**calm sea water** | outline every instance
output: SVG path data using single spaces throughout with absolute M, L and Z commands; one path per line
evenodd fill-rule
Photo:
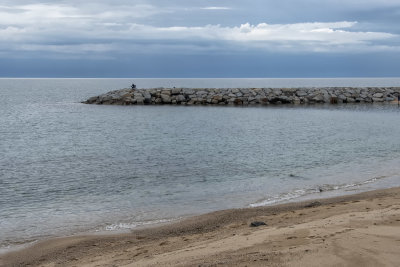
M 3 250 L 15 245 L 51 237 L 91 231 L 130 229 L 137 226 L 221 209 L 263 205 L 313 196 L 323 196 L 319 192 L 335 194 L 400 185 L 400 109 L 395 105 L 354 105 L 297 107 L 293 106 L 243 107 L 113 106 L 84 105 L 79 103 L 93 95 L 129 86 L 134 81 L 140 88 L 180 86 L 189 87 L 290 87 L 313 86 L 400 86 L 400 78 L 386 79 L 0 79 L 0 246 Z

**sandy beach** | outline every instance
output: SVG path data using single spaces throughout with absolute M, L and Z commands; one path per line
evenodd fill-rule
M 137 230 L 127 234 L 100 236 L 78 236 L 54 239 L 40 242 L 28 248 L 0 256 L 0 266 L 400 266 L 400 188 L 392 188 L 339 197 L 264 207 L 220 211 L 190 218 L 172 224 Z M 267 224 L 252 228 L 250 224 L 256 220 Z

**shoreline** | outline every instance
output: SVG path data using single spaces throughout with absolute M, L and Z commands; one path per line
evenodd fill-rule
M 212 210 L 204 212 L 193 212 L 176 216 L 159 219 L 152 219 L 144 221 L 124 222 L 117 222 L 109 224 L 102 223 L 98 224 L 94 224 L 82 230 L 70 229 L 69 233 L 63 233 L 48 235 L 33 237 L 29 240 L 19 240 L 0 247 L 0 257 L 11 252 L 19 251 L 32 246 L 37 243 L 54 239 L 65 238 L 80 236 L 106 236 L 124 234 L 134 231 L 157 227 L 168 224 L 172 224 L 190 218 L 224 210 L 230 210 L 263 207 L 268 207 L 286 204 L 338 197 L 342 197 L 377 190 L 383 190 L 391 188 L 400 182 L 398 175 L 392 175 L 388 177 L 376 177 L 364 181 L 347 184 L 330 185 L 326 184 L 314 187 L 306 187 L 301 189 L 297 189 L 265 198 L 265 196 L 257 200 L 251 202 L 245 203 L 241 206 L 237 207 L 229 207 Z
M 331 244 L 345 241 L 333 237 L 341 236 L 345 238 L 347 232 L 362 234 L 366 238 L 377 238 L 376 234 L 366 233 L 366 229 L 374 228 L 374 233 L 390 230 L 394 240 L 382 233 L 377 249 L 389 253 L 391 248 L 381 245 L 387 243 L 400 245 L 400 187 L 370 191 L 356 194 L 295 202 L 270 206 L 225 210 L 187 218 L 163 225 L 157 225 L 135 230 L 130 233 L 118 234 L 112 233 L 104 235 L 83 235 L 57 238 L 38 242 L 32 246 L 0 255 L 0 265 L 9 266 L 31 265 L 36 266 L 58 265 L 69 266 L 123 265 L 142 266 L 161 265 L 172 266 L 178 263 L 184 266 L 204 264 L 207 266 L 221 262 L 227 265 L 248 263 L 255 266 L 263 266 L 262 258 L 266 258 L 271 265 L 280 265 L 283 261 L 293 265 L 296 261 L 290 263 L 288 256 L 294 253 L 299 261 L 305 262 L 311 259 L 315 260 L 322 256 L 321 252 L 332 248 Z M 327 230 L 322 226 L 332 224 L 335 234 L 314 240 L 313 235 L 302 233 L 313 225 L 315 232 Z M 248 225 L 253 221 L 265 221 L 267 226 L 253 228 Z M 276 244 L 279 248 L 260 249 L 271 245 L 267 237 L 277 238 Z M 392 255 L 388 257 L 395 263 L 400 263 L 400 256 Z M 335 262 L 339 264 L 344 258 L 336 255 Z M 349 223 L 357 218 L 357 223 L 346 225 L 345 220 Z M 370 256 L 362 254 L 364 258 Z M 340 228 L 346 231 L 341 233 Z M 259 238 L 264 235 L 264 240 Z

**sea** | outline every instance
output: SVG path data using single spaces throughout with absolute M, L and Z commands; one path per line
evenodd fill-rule
M 116 233 L 223 209 L 253 207 L 293 201 L 354 193 L 368 190 L 400 186 L 400 107 L 392 104 L 354 104 L 295 106 L 291 105 L 238 107 L 215 106 L 114 106 L 81 104 L 87 98 L 113 90 L 129 87 L 134 82 L 138 88 L 171 87 L 208 88 L 261 87 L 318 87 L 343 86 L 347 87 L 400 86 L 400 78 L 271 79 L 10 79 L 2 78 L 0 82 L 0 249 L 2 253 L 48 238 L 93 233 Z

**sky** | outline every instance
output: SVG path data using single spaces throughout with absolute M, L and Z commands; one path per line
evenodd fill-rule
M 101 77 L 186 78 L 209 77 L 234 78 L 257 77 L 261 78 L 308 77 L 400 77 L 400 0 L 195 0 L 89 0 L 49 1 L 27 0 L 0 0 L 0 77 Z

